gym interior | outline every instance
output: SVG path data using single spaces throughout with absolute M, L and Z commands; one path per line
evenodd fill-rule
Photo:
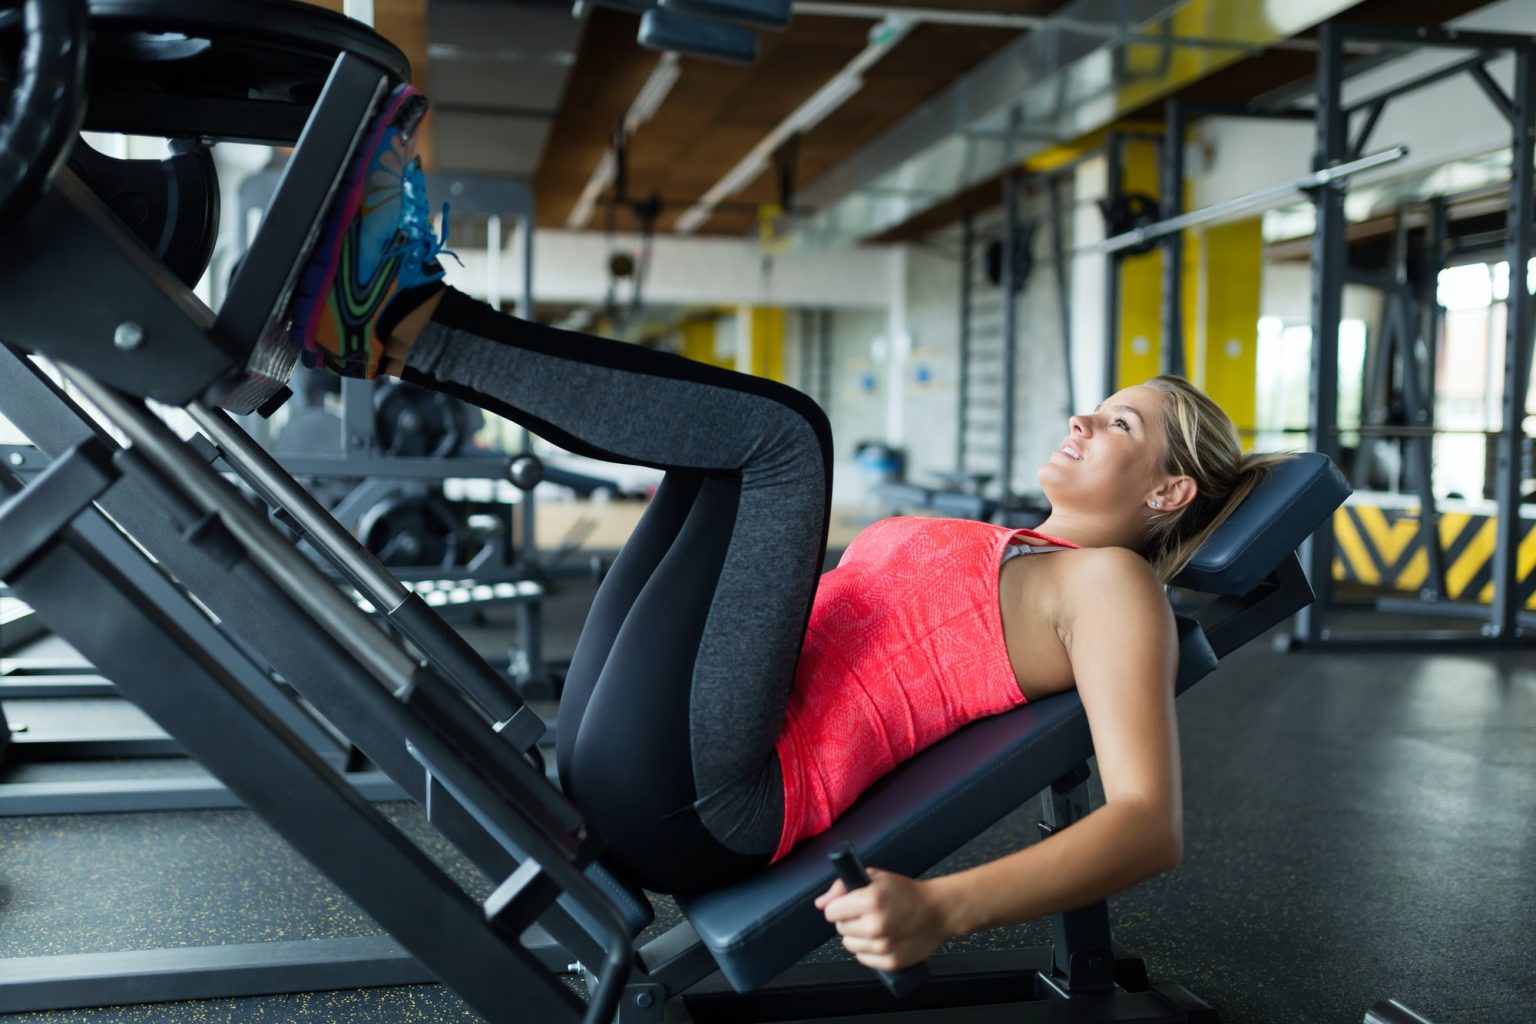
M 864 1021 L 1507 1022 L 1536 1020 L 1536 330 L 1536 4 L 1529 0 L 323 0 L 0 0 L 0 1010 L 20 1021 Z M 657 468 L 589 459 L 446 394 L 296 366 L 282 312 L 378 96 L 408 80 L 433 100 L 419 148 L 452 286 L 507 313 L 791 385 L 822 407 L 834 438 L 827 570 L 865 527 L 895 515 L 1032 527 L 1051 512 L 1035 475 L 1069 435 L 1069 417 L 1159 373 L 1187 377 L 1228 411 L 1245 450 L 1310 453 L 1248 502 L 1168 592 L 1181 632 L 1176 706 L 1185 810 L 1182 863 L 1093 905 L 948 941 L 911 985 L 859 966 L 809 904 L 833 879 L 832 842 L 849 842 L 868 865 L 931 879 L 1040 843 L 1105 800 L 1081 704 L 1065 693 L 966 727 L 877 784 L 844 818 L 757 877 L 682 900 L 642 891 L 605 865 L 602 844 L 560 790 L 552 753 L 564 676 L 595 594 L 663 477 Z

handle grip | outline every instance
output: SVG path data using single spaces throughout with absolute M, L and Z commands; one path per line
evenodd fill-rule
M 828 854 L 835 873 L 849 891 L 867 886 L 870 881 L 864 866 L 851 844 L 845 842 Z M 928 967 L 925 961 L 898 971 L 876 971 L 892 997 L 901 998 L 911 993 L 927 981 L 930 976 Z

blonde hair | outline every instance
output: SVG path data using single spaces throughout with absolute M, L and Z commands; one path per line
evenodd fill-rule
M 1293 458 L 1286 454 L 1242 454 L 1236 428 L 1226 413 L 1208 396 L 1181 377 L 1166 375 L 1147 381 L 1145 385 L 1163 394 L 1165 447 L 1162 469 L 1169 474 L 1190 476 L 1197 484 L 1197 497 L 1181 509 L 1152 514 L 1148 536 L 1142 551 L 1160 580 L 1166 583 L 1182 572 L 1200 548 L 1262 480 L 1271 474 L 1273 466 Z

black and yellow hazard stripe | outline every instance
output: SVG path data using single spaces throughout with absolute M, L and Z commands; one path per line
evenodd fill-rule
M 1417 593 L 1424 587 L 1429 571 L 1429 559 L 1420 530 L 1419 510 L 1389 508 L 1358 502 L 1344 506 L 1335 515 L 1336 558 L 1334 564 L 1334 579 L 1372 587 Z M 1445 512 L 1440 514 L 1438 534 L 1444 556 L 1446 597 L 1491 604 L 1493 596 L 1493 562 L 1496 544 L 1496 517 L 1462 512 Z M 1521 539 L 1518 550 L 1519 604 L 1536 612 L 1536 520 L 1522 519 Z

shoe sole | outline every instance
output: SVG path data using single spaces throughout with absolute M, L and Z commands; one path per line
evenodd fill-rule
M 302 353 L 317 349 L 310 342 L 317 334 L 318 324 L 326 304 L 325 299 L 335 282 L 340 263 L 340 254 L 347 227 L 357 216 L 366 186 L 366 170 L 384 135 L 404 106 L 424 94 L 413 88 L 407 88 L 376 117 L 374 129 L 349 166 L 346 180 L 351 182 L 349 191 L 332 210 L 315 248 L 295 290 L 297 315 L 292 333 Z M 420 112 L 401 128 L 404 135 L 412 135 L 427 110 L 422 103 Z M 331 354 L 340 359 L 340 352 Z

